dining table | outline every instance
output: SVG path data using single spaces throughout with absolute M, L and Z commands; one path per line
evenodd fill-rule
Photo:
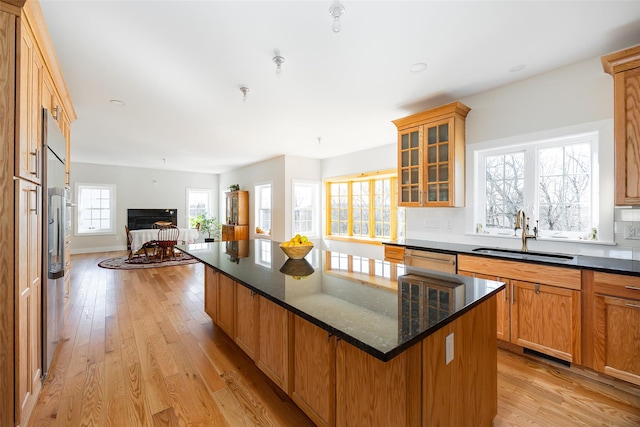
M 160 229 L 139 229 L 135 230 L 130 230 L 132 240 L 131 243 L 131 249 L 132 253 L 135 253 L 142 248 L 145 243 L 150 241 L 157 240 Z M 179 233 L 178 242 L 184 244 L 189 243 L 193 243 L 198 239 L 199 235 L 198 230 L 191 228 L 179 228 Z

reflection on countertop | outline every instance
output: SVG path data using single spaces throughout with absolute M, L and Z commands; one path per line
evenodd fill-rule
M 379 359 L 387 361 L 504 288 L 503 283 L 450 274 L 440 273 L 355 255 L 326 251 L 315 248 L 303 259 L 304 263 L 292 263 L 278 247 L 278 242 L 261 239 L 250 240 L 246 258 L 231 261 L 225 253 L 224 241 L 203 245 L 181 245 L 179 249 L 193 256 L 208 266 L 218 270 L 254 291 Z M 411 293 L 416 286 L 422 289 L 422 297 L 409 306 L 403 302 L 412 299 Z M 408 287 L 397 286 L 406 282 Z M 437 290 L 437 295 L 433 296 L 433 290 Z

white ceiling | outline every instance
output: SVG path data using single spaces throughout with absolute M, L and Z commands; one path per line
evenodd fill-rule
M 576 62 L 592 58 L 640 43 L 640 1 L 343 1 L 342 32 L 332 33 L 329 9 L 333 1 L 79 1 L 41 0 L 41 6 L 79 119 L 72 125 L 72 161 L 163 169 L 218 173 L 283 154 L 323 159 L 397 141 L 392 120 Z M 286 59 L 279 78 L 272 59 L 278 51 Z M 410 73 L 410 65 L 423 62 L 429 66 L 423 73 Z M 242 101 L 241 85 L 250 88 L 247 102 Z M 126 101 L 125 107 L 109 104 L 111 99 Z M 517 73 L 509 70 L 520 64 L 527 66 Z

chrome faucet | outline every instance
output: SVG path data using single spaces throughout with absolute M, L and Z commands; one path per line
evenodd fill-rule
M 527 243 L 527 239 L 536 239 L 538 235 L 538 222 L 536 219 L 536 225 L 533 229 L 533 234 L 529 234 L 529 219 L 523 210 L 519 210 L 517 213 L 516 218 L 514 229 L 514 236 L 517 229 L 522 228 L 522 245 L 521 252 L 528 252 Z

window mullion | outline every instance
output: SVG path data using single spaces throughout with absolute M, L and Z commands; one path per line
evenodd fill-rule
M 376 238 L 375 231 L 375 213 L 376 207 L 374 204 L 375 193 L 375 189 L 374 180 L 369 180 L 368 205 L 368 216 L 369 232 L 368 234 L 370 238 Z
M 353 185 L 353 181 L 349 181 L 347 185 L 347 199 L 348 203 L 347 210 L 347 236 L 353 236 L 353 191 L 352 187 Z
M 390 178 L 390 216 L 391 214 L 390 221 L 390 238 L 393 240 L 397 239 L 397 204 L 392 202 L 397 199 L 397 178 Z

